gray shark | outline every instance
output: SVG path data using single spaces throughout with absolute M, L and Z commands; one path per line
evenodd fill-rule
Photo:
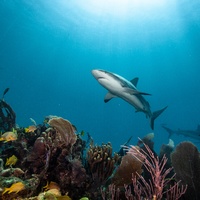
M 169 133 L 169 137 L 168 135 L 169 139 L 173 134 L 181 135 L 192 138 L 198 140 L 200 140 L 200 125 L 198 125 L 196 130 L 183 130 L 179 129 L 177 130 L 173 130 L 163 125 L 161 126 Z
M 104 100 L 105 103 L 112 99 L 112 98 L 117 97 L 121 98 L 133 106 L 136 110 L 136 112 L 143 112 L 146 116 L 146 117 L 150 119 L 150 125 L 153 130 L 154 128 L 154 121 L 167 107 L 167 106 L 160 110 L 156 111 L 152 113 L 150 108 L 150 104 L 145 99 L 142 95 L 150 95 L 150 94 L 143 92 L 139 91 L 136 87 L 139 79 L 137 78 L 132 79 L 134 80 L 129 81 L 122 77 L 118 75 L 104 70 L 99 69 L 95 69 L 91 71 L 93 75 L 97 80 L 104 88 L 108 90 L 108 92 L 105 97 Z

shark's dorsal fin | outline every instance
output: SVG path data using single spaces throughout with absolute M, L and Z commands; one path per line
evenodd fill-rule
M 106 103 L 112 99 L 112 98 L 117 97 L 109 92 L 105 95 L 104 100 L 105 104 Z
M 130 81 L 135 87 L 137 87 L 137 85 L 139 78 L 137 77 L 133 79 Z

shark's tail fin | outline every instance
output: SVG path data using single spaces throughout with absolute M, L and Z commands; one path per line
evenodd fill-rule
M 163 109 L 153 112 L 153 113 L 150 119 L 150 124 L 152 131 L 154 128 L 154 120 L 165 110 L 168 106 L 164 107 Z
M 174 132 L 173 131 L 172 129 L 168 128 L 163 125 L 162 126 L 169 134 L 168 138 L 170 138 Z

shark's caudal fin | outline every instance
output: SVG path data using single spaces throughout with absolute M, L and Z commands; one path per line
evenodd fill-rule
M 153 112 L 153 113 L 150 119 L 150 124 L 152 131 L 154 128 L 154 120 L 165 110 L 168 106 L 164 107 L 163 109 Z
M 174 132 L 172 129 L 168 128 L 163 125 L 162 127 L 166 130 L 169 134 L 168 138 L 170 138 Z

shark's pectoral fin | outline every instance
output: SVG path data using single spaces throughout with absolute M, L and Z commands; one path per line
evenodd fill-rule
M 116 97 L 116 96 L 109 92 L 105 95 L 104 100 L 105 104 L 106 103 L 112 99 L 112 98 Z
M 152 95 L 150 94 L 136 90 L 126 87 L 124 87 L 124 92 L 128 93 L 132 95 L 138 95 L 136 94 L 145 95 Z

